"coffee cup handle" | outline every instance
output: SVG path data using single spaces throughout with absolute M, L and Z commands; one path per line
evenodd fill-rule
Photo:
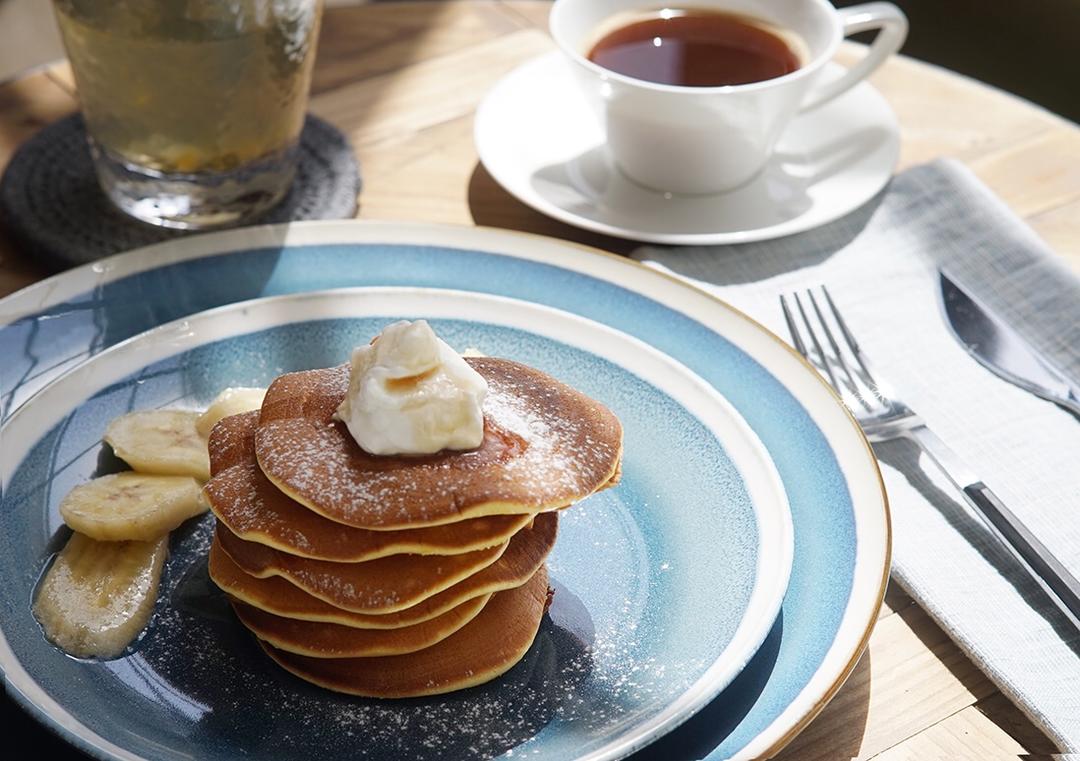
M 838 10 L 843 36 L 847 37 L 853 34 L 876 29 L 880 30 L 864 57 L 841 77 L 812 89 L 800 107 L 800 111 L 806 111 L 817 107 L 840 95 L 871 74 L 891 55 L 899 50 L 907 36 L 908 24 L 907 18 L 897 6 L 887 2 L 871 2 Z

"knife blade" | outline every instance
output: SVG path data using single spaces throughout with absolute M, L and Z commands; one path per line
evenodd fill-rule
M 1049 401 L 1056 403 L 1076 415 L 1080 416 L 1080 387 L 1073 383 L 1011 327 L 963 290 L 943 272 L 939 272 L 941 304 L 946 323 L 957 340 L 974 359 L 1003 379 Z

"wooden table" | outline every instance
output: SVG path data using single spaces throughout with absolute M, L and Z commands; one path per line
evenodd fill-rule
M 487 90 L 503 75 L 527 59 L 553 48 L 546 32 L 547 2 L 487 0 L 328 8 L 314 78 L 311 110 L 348 132 L 360 158 L 364 180 L 359 217 L 488 225 L 541 233 L 623 252 L 633 244 L 581 231 L 546 218 L 509 197 L 478 164 L 472 140 L 473 111 Z M 892 584 L 866 654 L 835 699 L 780 756 L 787 759 L 838 759 L 856 756 L 890 760 L 934 758 L 1012 758 L 1021 753 L 1052 754 L 1054 745 L 1000 694 L 914 602 Z M 1080 128 L 1024 101 L 937 68 L 901 57 L 888 62 L 871 80 L 897 111 L 902 129 L 901 169 L 943 155 L 963 161 L 1080 272 Z M 18 144 L 44 125 L 77 109 L 74 88 L 67 65 L 60 64 L 0 87 L 0 168 L 7 163 Z M 0 296 L 49 274 L 0 237 Z M 840 62 L 850 62 L 860 53 L 857 45 L 843 48 Z

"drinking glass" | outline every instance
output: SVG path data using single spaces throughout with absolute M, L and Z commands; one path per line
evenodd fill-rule
M 122 211 L 145 222 L 173 228 L 201 229 L 239 222 L 270 208 L 284 197 L 294 177 L 323 4 L 322 0 L 54 0 L 54 7 L 76 83 L 98 179 L 107 196 Z

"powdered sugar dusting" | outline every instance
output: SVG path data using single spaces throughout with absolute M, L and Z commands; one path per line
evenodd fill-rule
M 550 405 L 530 403 L 538 399 L 552 400 L 554 406 L 559 400 L 556 394 L 542 384 L 529 380 L 527 390 L 523 395 L 520 388 L 500 386 L 489 396 L 483 410 L 494 426 L 512 432 L 526 442 L 525 452 L 505 465 L 506 474 L 528 491 L 581 494 L 595 477 L 592 465 L 597 462 L 611 462 L 619 451 L 610 441 L 604 446 L 598 446 L 590 431 L 577 420 L 569 416 L 555 420 L 552 415 L 536 411 L 550 409 Z
M 218 422 L 211 431 L 208 441 L 208 448 L 212 476 L 235 465 L 254 460 L 253 439 L 259 415 L 258 410 L 227 417 Z
M 481 512 L 492 503 L 498 503 L 493 512 L 513 513 L 567 505 L 601 488 L 612 475 L 621 452 L 621 427 L 608 409 L 538 371 L 507 360 L 476 358 L 469 360 L 488 382 L 489 392 L 485 404 L 485 440 L 477 450 L 411 458 L 376 458 L 361 451 L 341 424 L 314 415 L 264 421 L 256 436 L 256 452 L 261 468 L 280 488 L 325 516 L 358 527 L 389 528 L 438 523 Z M 333 409 L 340 396 L 309 406 Z

